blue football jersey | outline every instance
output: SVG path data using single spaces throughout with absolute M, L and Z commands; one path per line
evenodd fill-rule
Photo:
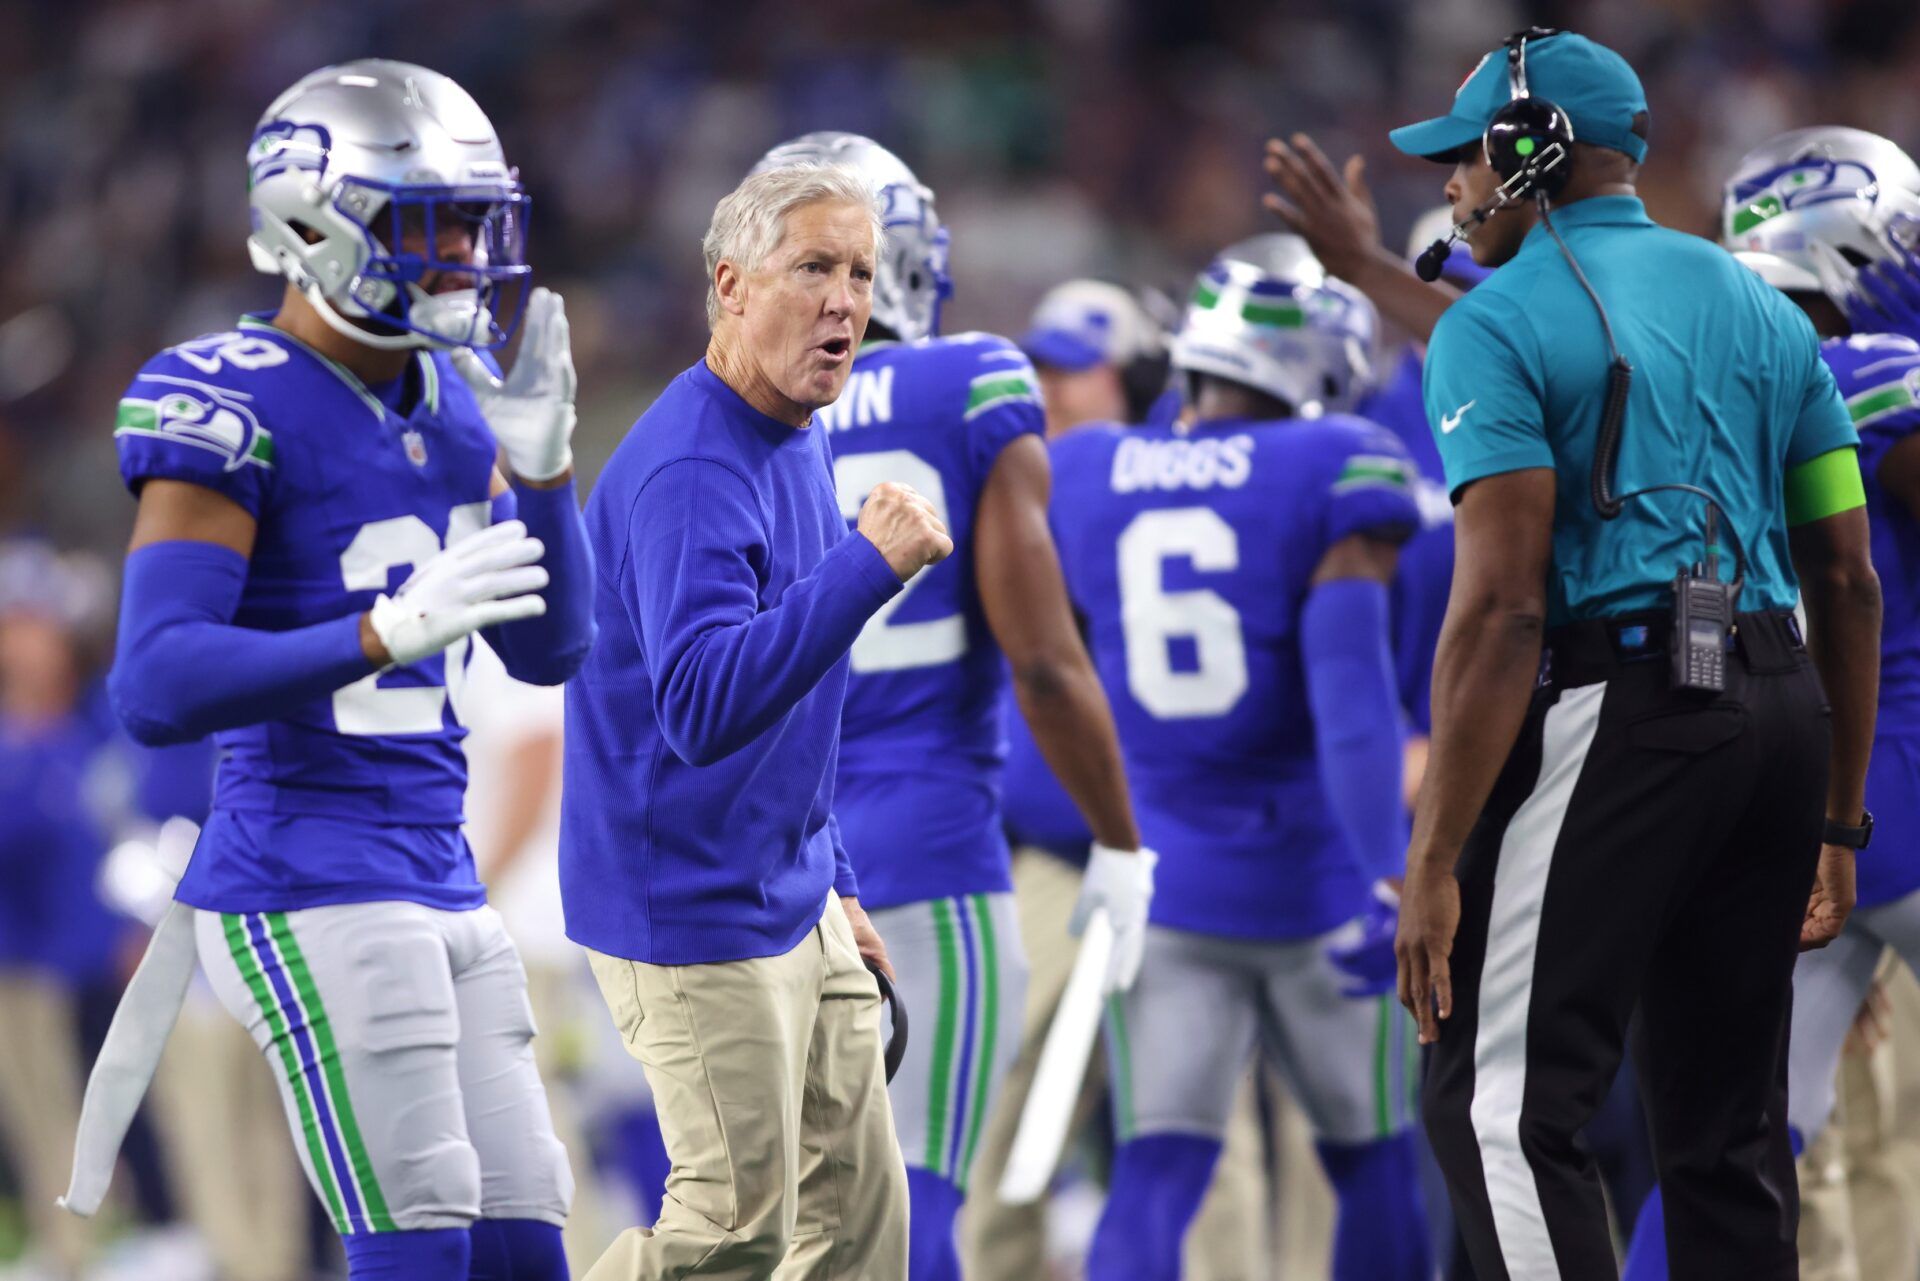
M 1312 420 L 1207 422 L 1184 435 L 1165 428 L 1084 428 L 1055 441 L 1052 518 L 1071 594 L 1089 622 L 1090 647 L 1115 712 L 1142 837 L 1161 854 L 1151 918 L 1156 924 L 1214 935 L 1288 940 L 1322 933 L 1364 910 L 1369 889 L 1323 794 L 1298 635 L 1312 576 L 1331 545 L 1357 532 L 1406 530 L 1418 523 L 1413 462 L 1390 433 L 1357 417 L 1333 416 Z
M 155 477 L 190 482 L 224 495 L 255 517 L 258 531 L 234 625 L 268 631 L 295 629 L 366 610 L 445 545 L 490 524 L 496 444 L 471 394 L 445 353 L 417 352 L 407 374 L 417 392 L 411 412 L 401 417 L 349 372 L 282 331 L 250 316 L 234 331 L 199 338 L 164 351 L 141 368 L 119 405 L 115 433 L 123 479 L 133 491 Z M 263 708 L 261 722 L 214 736 L 219 759 L 210 821 L 179 890 L 181 900 L 212 910 L 284 910 L 336 902 L 402 898 L 444 907 L 476 906 L 485 899 L 460 838 L 466 773 L 458 706 L 468 646 L 463 639 L 438 656 L 366 678 L 310 703 Z M 351 836 L 357 825 L 374 829 L 364 841 Z
M 948 526 L 955 552 L 919 575 L 872 617 L 851 649 L 834 808 L 865 905 L 878 906 L 1011 889 L 1007 847 L 1000 821 L 999 775 L 1004 752 L 1001 704 L 1006 682 L 1002 657 L 985 622 L 976 586 L 973 535 L 977 500 L 1004 446 L 1023 434 L 1043 432 L 1044 418 L 1033 368 L 1013 344 L 986 334 L 963 334 L 908 343 L 887 342 L 864 345 L 841 397 L 814 416 L 827 430 L 841 506 L 852 525 L 868 492 L 881 481 L 906 482 L 928 499 Z
M 1422 355 L 1411 343 L 1401 356 L 1391 377 L 1362 403 L 1359 413 L 1395 433 L 1420 470 L 1414 485 L 1422 514 L 1421 528 L 1402 548 L 1392 589 L 1393 648 L 1400 699 L 1415 732 L 1431 734 L 1431 672 L 1440 629 L 1450 591 L 1454 557 L 1453 512 L 1441 462 L 1427 418 L 1421 388 Z
M 1914 767 L 1920 752 L 1920 522 L 1904 503 L 1881 488 L 1874 475 L 1890 448 L 1920 430 L 1920 344 L 1896 335 L 1857 335 L 1824 342 L 1821 349 L 1860 436 L 1860 458 L 1871 530 L 1871 551 L 1883 592 L 1883 625 L 1877 738 L 1869 773 L 1867 803 L 1876 816 L 1876 838 L 1857 860 L 1858 902 L 1864 908 L 1884 903 L 1920 887 L 1920 774 Z

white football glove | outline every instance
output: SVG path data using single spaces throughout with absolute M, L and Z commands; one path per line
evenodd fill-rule
M 536 563 L 545 551 L 539 539 L 528 536 L 523 521 L 513 520 L 489 527 L 456 542 L 421 564 L 392 596 L 380 595 L 369 612 L 371 624 L 395 665 L 405 666 L 442 651 L 451 643 L 482 628 L 544 614 L 546 601 L 536 594 L 548 584 L 549 573 Z
M 520 349 L 505 380 L 496 378 L 472 350 L 458 349 L 451 357 L 474 395 L 483 416 L 506 455 L 511 471 L 523 480 L 538 482 L 554 479 L 573 465 L 570 441 L 576 422 L 575 406 L 576 380 L 570 349 L 570 332 L 561 296 L 543 287 L 531 291 Z
M 1095 908 L 1106 909 L 1114 931 L 1114 943 L 1103 985 L 1103 996 L 1130 989 L 1140 970 L 1157 853 L 1144 847 L 1137 851 L 1122 851 L 1096 843 L 1091 846 L 1091 854 L 1069 928 L 1074 936 L 1080 936 Z

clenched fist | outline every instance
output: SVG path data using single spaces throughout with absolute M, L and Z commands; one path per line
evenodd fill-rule
M 929 502 L 909 485 L 895 482 L 881 482 L 870 492 L 858 515 L 857 530 L 874 544 L 903 582 L 925 567 L 944 559 L 954 548 L 946 527 Z

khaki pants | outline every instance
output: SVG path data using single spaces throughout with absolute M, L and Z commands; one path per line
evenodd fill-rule
M 64 1273 L 78 1272 L 89 1250 L 91 1229 L 88 1222 L 57 1208 L 54 1201 L 67 1187 L 84 1079 L 78 1053 L 72 998 L 60 984 L 27 969 L 0 971 L 0 1129 L 0 1133 L 20 1179 L 25 1214 L 32 1241 Z
M 641 1062 L 653 1092 L 672 1168 L 657 1225 L 625 1231 L 587 1274 L 588 1281 L 650 1281 L 694 1277 L 747 1281 L 905 1281 L 909 1195 L 884 1080 L 878 987 L 863 966 L 838 896 L 831 896 L 819 925 L 786 955 L 725 963 L 679 966 L 651 965 L 589 952 L 593 971 L 631 1054 Z
M 1881 971 L 1892 1007 L 1892 1037 L 1870 1055 L 1846 1054 L 1840 1061 L 1837 1108 L 1831 1123 L 1799 1162 L 1802 1214 L 1798 1241 L 1803 1281 L 1911 1281 L 1920 1267 L 1920 1038 L 1920 988 L 1906 965 L 1889 952 Z
M 246 1032 L 213 1002 L 193 993 L 173 1030 L 154 1082 L 153 1099 L 171 1173 L 181 1193 L 188 1216 L 202 1236 L 220 1276 L 231 1281 L 295 1281 L 308 1275 L 307 1192 L 299 1162 L 287 1140 L 277 1079 Z

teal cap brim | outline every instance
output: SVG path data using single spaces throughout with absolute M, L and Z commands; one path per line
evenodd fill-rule
M 1388 138 L 1399 151 L 1412 156 L 1437 160 L 1448 159 L 1461 148 L 1480 141 L 1484 131 L 1484 122 L 1462 119 L 1451 114 L 1392 129 Z

